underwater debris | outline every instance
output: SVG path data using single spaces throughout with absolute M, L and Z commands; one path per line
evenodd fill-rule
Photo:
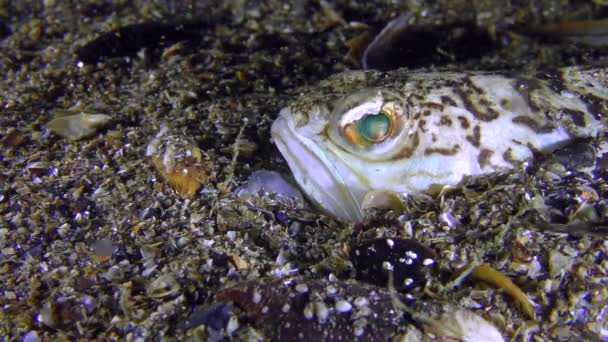
M 178 133 L 171 131 L 167 126 L 163 126 L 159 132 L 155 137 L 148 145 L 146 151 L 146 156 L 150 157 L 153 166 L 165 181 L 183 198 L 190 198 L 195 196 L 198 192 L 201 186 L 207 183 L 208 177 L 202 163 L 202 155 L 200 149 L 193 144 L 184 136 Z
M 495 40 L 486 29 L 479 27 L 473 23 L 458 23 L 442 25 L 410 25 L 410 14 L 404 14 L 389 22 L 385 27 L 373 40 L 366 49 L 363 55 L 362 64 L 365 70 L 373 69 L 383 71 L 404 67 L 413 68 L 425 66 L 446 64 L 447 63 L 479 58 L 494 51 L 497 45 Z
M 109 115 L 101 114 L 95 114 L 79 113 L 79 114 L 60 116 L 50 121 L 47 126 L 50 130 L 64 138 L 74 141 L 88 137 L 96 133 L 101 128 L 107 125 L 111 121 L 111 117 Z
M 188 329 L 190 329 L 202 325 L 204 325 L 215 330 L 221 330 L 222 328 L 226 328 L 229 321 L 232 316 L 233 306 L 222 303 L 214 303 L 207 306 L 196 306 L 183 324 Z
M 426 282 L 430 268 L 434 266 L 437 254 L 431 249 L 414 240 L 394 238 L 379 238 L 371 240 L 364 241 L 353 246 L 350 252 L 350 258 L 356 271 L 356 279 L 380 286 L 391 286 L 398 290 L 410 289 L 422 285 Z M 391 280 L 392 284 L 387 283 Z
M 407 319 L 394 310 L 390 294 L 386 290 L 382 291 L 367 285 L 352 281 L 338 281 L 293 279 L 277 280 L 262 279 L 240 283 L 216 292 L 216 300 L 223 303 L 232 303 L 240 308 L 248 319 L 269 338 L 282 341 L 323 340 L 342 340 L 363 339 L 367 341 L 385 341 L 392 336 L 396 336 L 409 325 Z
M 76 56 L 78 61 L 87 64 L 94 64 L 112 58 L 128 58 L 133 57 L 141 50 L 146 48 L 160 51 L 161 49 L 182 41 L 200 42 L 203 30 L 208 26 L 206 22 L 201 21 L 196 23 L 185 23 L 179 24 L 157 23 L 152 22 L 129 25 L 120 28 L 110 32 L 104 33 L 76 50 Z
M 440 339 L 472 342 L 477 341 L 504 341 L 499 331 L 490 323 L 470 311 L 447 304 L 430 302 L 409 301 L 405 305 L 399 293 L 354 281 L 334 280 L 308 280 L 299 278 L 275 280 L 263 279 L 244 282 L 222 289 L 216 293 L 215 299 L 221 303 L 233 304 L 243 310 L 244 319 L 263 332 L 266 338 L 279 341 L 326 340 L 352 340 L 377 341 L 398 340 L 408 337 L 413 341 L 423 341 L 427 337 Z
M 156 299 L 166 299 L 166 297 L 173 297 L 177 295 L 181 292 L 181 286 L 178 281 L 175 275 L 171 273 L 167 273 L 161 275 L 148 284 L 146 290 L 146 294 L 150 297 Z
M 28 138 L 25 134 L 17 129 L 13 128 L 9 128 L 6 134 L 2 137 L 1 142 L 5 145 L 11 147 L 17 147 L 22 145 L 27 142 Z
M 608 236 L 608 224 L 603 223 L 589 222 L 556 223 L 548 222 L 541 217 L 535 210 L 529 210 L 517 219 L 522 223 L 528 225 L 546 233 L 567 234 L 573 236 L 597 236 L 604 237 Z
M 95 298 L 88 295 L 83 294 L 79 295 L 65 296 L 60 296 L 56 298 L 49 298 L 40 309 L 37 320 L 50 328 L 57 329 L 73 329 L 78 325 L 86 323 L 86 318 L 95 312 L 98 305 Z
M 531 319 L 536 320 L 536 315 L 535 304 L 525 293 L 506 276 L 493 268 L 488 264 L 485 263 L 475 268 L 471 273 L 471 277 L 477 280 L 480 280 L 491 284 L 498 288 L 503 290 L 517 302 L 520 305 L 523 312 Z
M 492 342 L 504 342 L 504 339 L 496 327 L 478 315 L 468 310 L 449 305 L 426 305 L 431 310 L 407 310 L 415 321 L 421 326 L 425 333 L 431 336 L 433 340 L 448 341 L 456 341 L 475 342 L 479 341 Z M 405 306 L 400 306 L 401 309 L 408 308 Z

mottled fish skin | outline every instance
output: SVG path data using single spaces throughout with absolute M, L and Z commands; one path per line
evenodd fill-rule
M 344 222 L 357 222 L 363 218 L 361 203 L 366 193 L 373 190 L 387 190 L 402 193 L 424 192 L 437 185 L 457 185 L 466 175 L 480 175 L 515 167 L 538 152 L 547 153 L 566 144 L 575 138 L 596 136 L 606 130 L 606 115 L 608 108 L 608 69 L 569 67 L 529 74 L 486 72 L 414 72 L 400 69 L 387 72 L 368 72 L 356 71 L 340 74 L 302 91 L 297 99 L 281 111 L 272 128 L 272 136 L 300 185 L 312 202 L 327 213 Z M 379 143 L 352 144 L 360 138 L 352 127 L 359 127 L 363 118 L 380 113 L 392 112 L 390 130 Z

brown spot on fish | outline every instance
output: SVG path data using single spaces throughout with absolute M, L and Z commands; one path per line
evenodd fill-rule
M 542 125 L 540 124 L 532 118 L 528 116 L 518 116 L 514 118 L 513 117 L 512 122 L 514 123 L 523 125 L 528 127 L 534 131 L 536 133 L 548 133 L 552 132 L 555 128 L 556 127 L 550 124 L 552 123 L 547 123 L 546 125 Z
M 481 98 L 479 101 L 480 104 L 484 106 L 489 107 L 492 105 L 492 102 L 491 102 L 485 98 Z
M 426 102 L 422 104 L 422 106 L 427 107 L 432 110 L 443 111 L 444 109 L 444 105 L 440 103 L 432 102 Z
M 437 142 L 437 135 L 433 133 L 432 136 L 432 142 Z
M 457 154 L 460 150 L 460 146 L 457 144 L 450 148 L 439 147 L 435 148 L 432 147 L 425 149 L 424 154 L 426 156 L 433 154 L 438 154 L 450 156 Z
M 511 164 L 512 165 L 516 166 L 518 162 L 513 156 L 513 152 L 512 148 L 508 148 L 503 154 L 502 156 L 504 161 Z
M 419 119 L 418 125 L 419 129 L 423 132 L 426 132 L 427 130 L 425 126 L 426 126 L 426 120 L 422 119 L 420 121 Z
M 457 118 L 460 122 L 462 128 L 464 129 L 468 129 L 470 126 L 470 124 L 467 118 L 463 116 L 458 116 Z
M 441 126 L 446 126 L 451 127 L 453 123 L 451 118 L 449 116 L 445 115 L 442 115 L 439 124 Z
M 480 131 L 481 129 L 479 125 L 476 125 L 473 129 L 473 133 L 472 135 L 468 135 L 466 136 L 466 140 L 470 142 L 473 146 L 478 147 L 480 147 L 481 140 L 481 136 Z
M 500 101 L 500 105 L 503 109 L 507 110 L 511 110 L 512 106 L 511 101 L 507 100 L 509 99 L 501 99 Z
M 457 106 L 457 104 L 455 100 L 448 96 L 444 95 L 442 97 L 441 95 L 441 100 L 442 104 L 450 106 Z
M 494 154 L 494 151 L 487 149 L 482 149 L 479 154 L 477 159 L 480 167 L 482 169 L 488 166 L 489 165 L 491 156 Z
M 473 90 L 478 94 L 485 94 L 484 90 L 476 85 L 468 75 L 464 77 L 463 78 L 463 84 L 467 86 L 469 88 Z
M 488 122 L 494 120 L 499 117 L 499 113 L 495 110 L 486 104 L 490 103 L 481 99 L 476 99 L 476 94 L 472 93 L 471 88 L 457 88 L 453 91 L 461 97 L 464 107 L 470 112 L 479 120 Z M 477 105 L 485 106 L 485 108 L 481 108 Z
M 428 110 L 424 110 L 423 114 L 426 118 L 427 117 L 431 115 L 431 111 L 427 109 Z
M 416 94 L 411 94 L 408 96 L 408 100 L 413 100 L 414 102 L 418 102 L 418 103 L 424 100 L 424 97 L 422 95 Z
M 573 124 L 580 127 L 584 127 L 586 124 L 585 114 L 582 111 L 573 109 L 567 109 L 567 108 L 562 110 L 562 112 L 570 117 Z

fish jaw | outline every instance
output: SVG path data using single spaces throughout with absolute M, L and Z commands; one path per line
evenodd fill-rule
M 297 126 L 295 117 L 289 108 L 284 108 L 271 126 L 271 135 L 280 152 L 286 160 L 296 180 L 310 201 L 317 207 L 327 214 L 343 222 L 360 222 L 363 218 L 363 213 L 360 204 L 365 194 L 370 189 L 360 188 L 353 188 L 346 186 L 351 182 L 345 182 L 345 178 L 356 177 L 351 171 L 338 161 L 333 153 L 324 149 L 313 139 L 315 134 L 307 134 L 310 130 L 305 127 Z

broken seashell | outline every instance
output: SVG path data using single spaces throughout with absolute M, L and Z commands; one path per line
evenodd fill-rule
M 160 131 L 150 143 L 147 148 L 146 153 L 151 159 L 152 164 L 164 180 L 183 198 L 191 198 L 197 193 L 201 186 L 207 182 L 208 176 L 202 164 L 202 157 L 200 149 L 188 141 L 183 135 L 172 132 L 164 125 Z
M 109 123 L 111 119 L 110 116 L 103 114 L 92 114 L 81 113 L 73 115 L 69 115 L 57 117 L 49 122 L 47 126 L 50 130 L 64 138 L 73 141 L 88 137 L 96 133 L 101 128 Z

